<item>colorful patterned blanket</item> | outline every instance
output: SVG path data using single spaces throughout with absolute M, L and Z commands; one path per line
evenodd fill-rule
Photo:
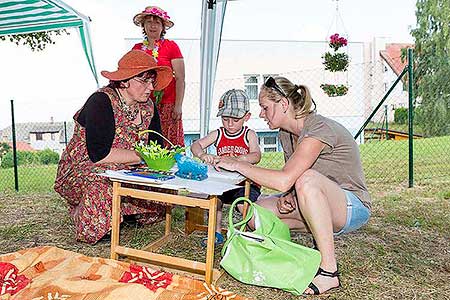
M 181 299 L 188 300 L 209 300 L 246 299 L 226 290 L 207 285 L 201 281 L 149 268 L 109 259 L 88 257 L 77 253 L 53 247 L 44 246 L 20 251 L 0 256 L 0 299 L 63 300 L 131 299 L 136 300 L 144 299 L 149 300 Z

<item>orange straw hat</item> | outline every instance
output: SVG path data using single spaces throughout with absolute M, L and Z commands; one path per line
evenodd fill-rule
M 143 22 L 146 16 L 152 16 L 150 15 L 156 16 L 162 19 L 162 20 L 166 30 L 174 26 L 174 23 L 170 20 L 170 16 L 168 16 L 167 12 L 157 6 L 149 6 L 145 8 L 145 10 L 138 14 L 134 16 L 133 21 L 135 25 L 143 27 L 142 26 Z
M 119 81 L 129 79 L 143 72 L 150 70 L 155 70 L 157 73 L 157 82 L 153 89 L 158 91 L 164 89 L 172 81 L 173 77 L 172 69 L 167 66 L 158 66 L 154 58 L 150 55 L 143 51 L 137 50 L 132 50 L 127 53 L 120 59 L 118 63 L 118 67 L 117 71 L 110 72 L 106 71 L 101 71 L 101 75 L 110 80 L 115 81 Z

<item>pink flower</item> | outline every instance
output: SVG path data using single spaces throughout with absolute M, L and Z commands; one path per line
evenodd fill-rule
M 143 12 L 151 14 L 156 15 L 164 19 L 170 19 L 170 18 L 167 13 L 167 12 L 161 10 L 155 7 L 154 7 L 149 10 L 147 10 L 147 9 Z
M 338 33 L 336 33 L 332 35 L 331 34 L 330 39 L 329 46 L 335 50 L 336 52 L 340 47 L 347 46 L 348 41 L 344 37 L 340 37 Z

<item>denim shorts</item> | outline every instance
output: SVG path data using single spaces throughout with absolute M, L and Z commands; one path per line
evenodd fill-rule
M 229 204 L 233 203 L 234 200 L 240 197 L 244 197 L 245 193 L 245 187 L 242 187 L 235 189 L 224 192 L 222 195 L 218 196 L 218 198 L 223 202 L 221 203 Z M 250 187 L 250 191 L 249 200 L 252 202 L 256 202 L 261 194 L 260 187 L 257 186 L 251 183 Z
M 354 231 L 358 229 L 368 222 L 371 214 L 369 209 L 363 205 L 362 201 L 352 192 L 347 190 L 343 190 L 346 194 L 347 204 L 347 216 L 346 223 L 342 229 L 336 233 L 334 233 L 335 236 Z

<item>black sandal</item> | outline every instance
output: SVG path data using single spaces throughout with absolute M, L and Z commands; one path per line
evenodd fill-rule
M 330 272 L 325 270 L 320 267 L 319 268 L 315 276 L 316 277 L 320 275 L 328 277 L 337 277 L 339 282 L 339 284 L 337 287 L 333 287 L 321 293 L 318 288 L 315 284 L 311 282 L 308 286 L 313 292 L 313 295 L 316 295 L 323 294 L 331 290 L 336 289 L 341 287 L 341 282 L 340 284 L 339 276 L 340 274 L 338 270 L 337 270 L 334 272 Z

